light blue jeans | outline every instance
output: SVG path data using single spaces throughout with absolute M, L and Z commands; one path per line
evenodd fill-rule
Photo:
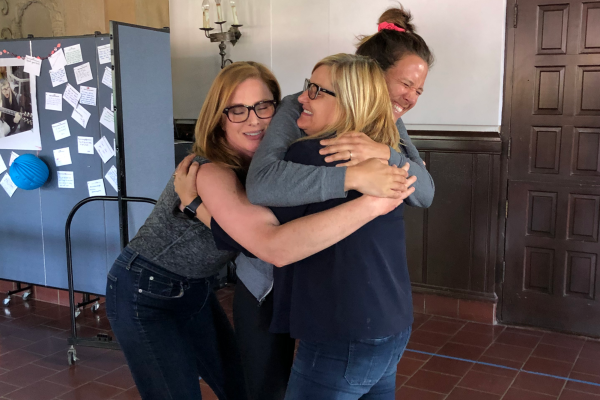
M 286 394 L 285 400 L 395 400 L 397 365 L 407 345 L 411 331 L 410 327 L 401 333 L 383 338 L 357 340 L 349 342 L 322 342 L 300 341 L 297 355 L 292 367 L 292 371 Z

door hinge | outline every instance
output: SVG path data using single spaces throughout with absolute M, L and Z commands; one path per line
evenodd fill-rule
M 518 5 L 516 2 L 514 6 L 513 24 L 513 28 L 517 28 L 518 20 Z
M 505 218 L 508 218 L 508 216 L 509 202 L 510 201 L 506 200 L 505 205 Z
M 509 159 L 511 158 L 512 142 L 512 138 L 509 138 L 508 141 L 507 158 Z

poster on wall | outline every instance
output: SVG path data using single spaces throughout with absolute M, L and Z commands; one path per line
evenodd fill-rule
M 24 59 L 13 58 L 15 59 L 0 59 L 0 149 L 27 150 L 42 150 L 37 111 L 35 77 L 24 71 Z

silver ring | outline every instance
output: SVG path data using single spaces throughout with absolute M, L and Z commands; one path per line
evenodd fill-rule
M 350 160 L 352 160 L 352 155 L 351 150 L 349 150 L 350 156 Z

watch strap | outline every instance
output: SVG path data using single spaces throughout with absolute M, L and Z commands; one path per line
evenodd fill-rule
M 196 214 L 196 211 L 202 202 L 200 196 L 197 196 L 193 201 L 184 208 L 183 212 L 190 218 L 195 218 Z

